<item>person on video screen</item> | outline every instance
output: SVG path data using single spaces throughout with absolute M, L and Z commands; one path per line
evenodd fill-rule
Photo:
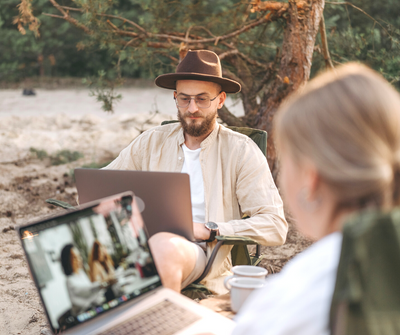
M 93 244 L 92 249 L 89 260 L 90 276 L 91 282 L 107 282 L 115 279 L 115 270 L 112 259 L 105 248 L 100 242 L 96 240 Z M 105 294 L 107 301 L 114 299 L 115 296 L 110 286 L 107 290 Z
M 69 296 L 72 304 L 71 313 L 75 316 L 95 306 L 102 304 L 105 300 L 106 288 L 113 284 L 113 279 L 105 282 L 91 282 L 83 269 L 82 259 L 79 252 L 72 244 L 68 244 L 62 249 L 61 256 L 61 262 L 66 278 L 66 284 Z

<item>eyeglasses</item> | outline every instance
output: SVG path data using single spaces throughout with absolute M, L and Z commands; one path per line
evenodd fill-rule
M 207 94 L 203 94 L 192 96 L 186 95 L 181 93 L 175 97 L 174 97 L 177 107 L 184 108 L 188 107 L 189 106 L 192 99 L 194 99 L 195 102 L 198 108 L 202 108 L 203 109 L 208 108 L 211 106 L 211 102 L 215 100 L 222 92 L 223 91 L 219 92 L 217 96 L 211 99 Z

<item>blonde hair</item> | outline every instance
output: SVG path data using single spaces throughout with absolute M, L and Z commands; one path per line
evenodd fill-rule
M 374 71 L 364 66 L 356 64 L 349 64 L 339 68 L 335 71 L 326 72 L 310 82 L 302 92 L 298 93 L 282 106 L 276 118 L 276 135 L 278 147 L 287 149 L 297 162 L 306 157 L 314 163 L 322 180 L 329 186 L 336 199 L 338 208 L 361 208 L 372 204 L 380 208 L 390 208 L 399 204 L 400 188 L 400 96 L 388 82 Z

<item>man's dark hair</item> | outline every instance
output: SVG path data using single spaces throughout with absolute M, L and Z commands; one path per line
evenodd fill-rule
M 71 275 L 73 271 L 71 261 L 71 250 L 73 247 L 73 245 L 72 244 L 68 244 L 62 249 L 61 254 L 61 262 L 65 275 L 67 276 Z

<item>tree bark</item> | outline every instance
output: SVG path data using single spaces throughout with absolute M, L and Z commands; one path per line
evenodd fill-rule
M 281 103 L 285 99 L 293 92 L 297 90 L 306 83 L 309 79 L 316 36 L 319 30 L 319 25 L 323 12 L 325 0 L 307 0 L 308 6 L 304 7 L 300 13 L 298 10 L 298 2 L 304 1 L 289 0 L 287 23 L 282 46 L 282 55 L 280 63 L 280 69 L 272 86 L 268 91 L 264 92 L 264 96 L 254 123 L 254 127 L 268 131 L 268 137 L 267 156 L 271 171 L 276 180 L 278 170 L 278 166 L 276 150 L 274 141 L 273 124 L 273 119 Z
M 229 111 L 225 105 L 220 109 L 218 111 L 218 116 L 226 123 L 230 126 L 245 127 L 247 126 L 245 122 L 244 122 L 239 118 L 234 115 Z

